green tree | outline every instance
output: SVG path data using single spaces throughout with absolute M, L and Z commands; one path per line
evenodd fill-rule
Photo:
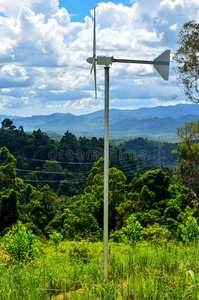
M 99 230 L 99 226 L 97 221 L 95 217 L 94 216 L 95 212 L 99 209 L 99 207 L 94 198 L 93 195 L 89 194 L 86 194 L 78 196 L 74 196 L 68 199 L 65 206 L 65 210 L 64 213 L 65 217 L 64 226 L 65 236 L 70 239 L 79 238 L 84 238 L 88 237 L 93 234 L 97 234 Z
M 55 183 L 62 180 L 65 180 L 66 178 L 65 172 L 63 170 L 61 165 L 56 161 L 51 160 L 53 161 L 47 160 L 49 161 L 45 161 L 45 162 L 43 165 L 42 171 L 42 175 L 40 175 L 40 178 L 47 181 L 52 181 L 51 185 L 51 189 L 52 187 L 55 192 L 57 189 L 57 183 Z M 53 182 L 54 180 L 55 182 Z
M 43 231 L 44 231 L 44 229 L 50 221 L 52 221 L 55 216 L 59 210 L 60 204 L 60 203 L 57 196 L 53 191 L 48 185 L 43 186 L 40 191 L 34 189 L 29 197 L 29 203 L 25 206 L 27 207 L 23 207 L 24 214 L 27 215 L 28 219 L 32 221 L 36 226 Z
M 6 188 L 10 188 L 15 187 L 16 169 L 16 162 L 17 162 L 13 155 L 12 155 L 6 147 L 2 147 L 1 149 L 0 147 L 0 155 L 1 159 L 0 170 L 0 187 L 1 189 Z
M 197 123 L 191 122 L 186 122 L 184 126 L 177 128 L 177 134 L 181 142 L 178 146 L 177 150 L 179 154 L 179 158 L 178 160 L 179 164 L 176 169 L 176 173 L 179 179 L 180 183 L 184 184 L 185 186 L 189 188 L 190 198 L 195 200 L 199 203 L 199 121 L 195 122 Z
M 189 216 L 186 221 L 185 226 L 183 224 L 182 229 L 182 237 L 183 241 L 187 242 L 188 243 L 195 241 L 198 237 L 199 231 L 199 227 L 197 223 L 197 221 L 194 217 L 190 216 Z
M 6 118 L 0 123 L 2 124 L 2 128 L 9 130 L 13 130 L 17 127 L 13 125 L 13 121 L 8 118 Z
M 117 211 L 116 209 L 118 205 L 126 200 L 125 196 L 126 192 L 125 190 L 126 184 L 126 177 L 123 172 L 114 167 L 109 169 L 109 226 L 110 230 L 115 228 L 116 224 L 116 219 Z M 104 183 L 103 162 L 103 158 L 99 158 L 101 159 L 93 165 L 95 166 L 92 168 L 91 173 L 88 177 L 87 186 L 85 190 L 86 192 L 90 192 L 95 198 L 96 202 L 98 203 L 100 208 L 96 216 L 101 228 L 103 225 L 103 213 L 104 191 Z
M 68 182 L 70 181 L 64 180 L 60 182 L 57 192 L 58 196 L 64 195 L 67 196 L 71 196 L 78 195 L 80 194 L 78 189 L 77 188 L 77 184 L 72 182 L 73 183 Z
M 116 227 L 117 229 L 122 227 L 126 218 L 128 218 L 131 214 L 136 212 L 141 208 L 139 203 L 140 199 L 140 197 L 139 193 L 135 192 L 133 193 L 129 193 L 126 200 L 118 205 L 116 209 L 117 211 L 116 219 L 117 221 Z
M 8 189 L 1 193 L 1 200 L 0 219 L 0 231 L 13 224 L 16 222 L 19 216 L 19 213 L 17 205 L 18 195 L 18 194 L 15 190 L 11 189 Z
M 197 103 L 199 102 L 199 91 L 198 87 L 199 75 L 199 23 L 195 23 L 194 21 L 190 21 L 185 23 L 182 28 L 179 34 L 179 41 L 180 47 L 176 52 L 173 58 L 176 64 L 174 68 L 177 74 L 177 82 L 182 89 L 187 98 L 191 100 L 192 102 Z
M 59 201 L 57 196 L 53 191 L 48 185 L 43 186 L 40 191 L 42 193 L 42 197 L 41 201 L 43 205 L 45 210 L 45 214 L 47 219 L 47 223 L 52 220 L 58 211 L 60 202 Z
M 145 172 L 145 174 L 141 176 L 144 185 L 146 185 L 149 190 L 155 193 L 155 200 L 157 203 L 164 199 L 168 198 L 169 196 L 168 187 L 169 189 L 170 180 L 169 176 L 164 172 L 160 169 L 156 169 L 158 170 L 153 170 Z
M 156 203 L 155 201 L 156 195 L 152 190 L 151 192 L 145 184 L 142 188 L 142 189 L 140 193 L 140 202 L 143 208 L 148 209 L 152 209 Z
M 96 175 L 98 175 L 103 174 L 104 168 L 104 160 L 105 159 L 101 158 L 96 162 L 95 161 L 93 168 L 92 166 L 91 172 L 88 177 L 87 180 L 87 187 L 85 188 L 85 192 L 87 192 L 87 193 L 92 191 L 92 187 L 94 184 L 94 179 Z
M 134 247 L 136 242 L 142 240 L 143 236 L 143 228 L 139 222 L 136 219 L 134 215 L 131 215 L 126 221 L 126 227 L 125 225 L 122 229 L 124 233 L 124 239 L 125 239 L 131 244 L 132 244 Z
M 39 229 L 43 230 L 44 228 L 47 224 L 47 218 L 45 214 L 45 209 L 43 203 L 41 202 L 42 196 L 42 195 L 39 191 L 33 191 L 32 195 L 31 193 L 31 198 L 30 203 L 25 206 L 27 207 L 24 207 L 23 214 L 27 216 L 26 217 L 27 221 L 33 222 Z

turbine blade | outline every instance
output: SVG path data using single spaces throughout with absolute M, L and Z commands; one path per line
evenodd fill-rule
M 90 74 L 92 74 L 92 72 L 96 63 L 95 61 L 95 57 L 93 57 L 93 60 L 91 68 Z
M 97 100 L 97 85 L 96 72 L 96 63 L 95 61 L 94 68 L 94 76 L 95 90 L 95 97 Z
M 96 17 L 95 6 L 94 8 L 94 21 L 93 36 L 93 58 L 97 57 L 96 56 Z
M 97 100 L 97 85 L 96 70 L 96 9 L 94 6 L 94 20 L 93 35 L 93 60 L 91 70 L 91 74 L 94 68 L 94 77 L 95 93 L 95 97 Z

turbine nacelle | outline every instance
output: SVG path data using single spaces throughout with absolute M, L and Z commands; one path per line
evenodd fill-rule
M 106 65 L 104 66 L 112 65 L 113 61 L 113 55 L 112 57 L 102 56 L 98 56 L 95 59 L 95 63 L 96 61 L 97 65 Z M 93 62 L 94 58 L 92 57 L 88 57 L 86 61 L 91 64 L 93 64 Z

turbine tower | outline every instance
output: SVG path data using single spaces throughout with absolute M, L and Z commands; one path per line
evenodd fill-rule
M 113 56 L 109 57 L 105 56 L 97 56 L 96 53 L 96 11 L 94 7 L 94 16 L 93 39 L 93 56 L 86 59 L 87 62 L 92 65 L 90 73 L 94 72 L 95 97 L 97 100 L 97 90 L 96 69 L 96 65 L 104 65 L 105 73 L 105 89 L 104 120 L 104 124 L 105 128 L 104 135 L 104 279 L 107 280 L 108 276 L 108 271 L 107 267 L 108 263 L 108 208 L 109 194 L 108 196 L 109 190 L 109 71 L 109 67 L 112 63 L 145 64 L 152 64 L 160 75 L 164 80 L 168 80 L 169 78 L 170 51 L 169 49 L 165 51 L 152 61 L 139 60 L 125 59 L 117 59 Z

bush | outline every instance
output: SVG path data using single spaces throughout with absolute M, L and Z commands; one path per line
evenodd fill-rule
M 171 239 L 171 232 L 164 226 L 159 225 L 161 224 L 155 223 L 154 225 L 150 225 L 146 228 L 144 228 L 143 233 L 144 234 L 144 238 L 148 241 L 157 242 L 155 243 L 162 242 L 160 243 L 165 242 L 169 239 Z
M 183 241 L 187 243 L 194 242 L 198 237 L 199 231 L 199 227 L 197 223 L 197 221 L 194 217 L 190 216 L 189 216 L 186 221 L 185 225 L 182 225 L 182 234 L 181 236 Z
M 83 241 L 79 242 L 76 242 L 72 243 L 71 249 L 69 253 L 69 256 L 72 261 L 79 262 L 87 263 L 92 257 L 91 251 L 89 247 L 87 242 Z
M 114 231 L 111 231 L 110 236 L 110 242 L 112 242 L 121 243 L 123 240 L 123 234 L 124 236 L 123 230 L 118 230 Z
M 143 237 L 143 228 L 139 222 L 136 219 L 134 215 L 131 215 L 126 221 L 126 226 L 122 228 L 122 229 L 124 233 L 123 238 L 125 242 L 125 240 L 129 243 L 135 245 L 135 244 L 137 241 L 141 241 Z
M 39 241 L 38 241 L 37 237 L 33 234 L 31 230 L 27 230 L 27 228 L 20 222 L 18 222 L 16 226 L 15 224 L 9 232 L 8 232 L 4 238 L 4 242 L 1 245 L 2 248 L 10 258 L 10 262 L 23 262 L 28 261 L 32 259 L 40 253 Z
M 58 247 L 58 246 L 61 241 L 63 238 L 64 237 L 60 234 L 62 233 L 56 232 L 54 230 L 53 234 L 50 234 L 50 243 L 54 245 L 56 249 L 56 252 Z

